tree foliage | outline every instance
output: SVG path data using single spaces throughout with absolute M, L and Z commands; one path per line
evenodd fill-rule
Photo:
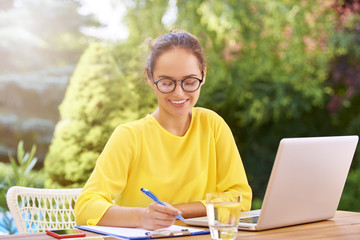
M 360 5 L 358 1 L 335 1 L 338 3 L 333 7 L 339 16 L 339 20 L 336 27 L 337 31 L 333 40 L 338 47 L 337 57 L 330 64 L 329 84 L 333 90 L 330 101 L 327 108 L 331 115 L 334 127 L 342 134 L 355 134 L 359 135 L 360 129 L 360 38 Z M 356 153 L 339 206 L 339 209 L 356 211 L 360 210 L 358 199 L 360 192 L 359 182 L 360 176 L 360 147 L 359 144 Z
M 238 126 L 260 126 L 269 122 L 299 117 L 302 113 L 310 110 L 314 107 L 324 107 L 329 90 L 324 83 L 327 77 L 328 61 L 333 57 L 333 46 L 326 42 L 328 36 L 332 34 L 334 13 L 320 4 L 318 6 L 309 1 L 298 1 L 301 5 L 286 1 L 259 1 L 204 1 L 199 4 L 197 13 L 200 24 L 193 27 L 192 32 L 201 37 L 208 54 L 208 82 L 201 103 L 222 112 Z M 179 22 L 180 28 L 189 12 L 186 8 L 183 13 L 179 7 Z
M 115 58 L 123 70 L 125 75 L 125 78 L 134 85 L 133 89 L 137 99 L 137 110 L 140 118 L 152 112 L 156 106 L 156 98 L 151 89 L 146 83 L 145 66 L 149 49 L 149 44 L 158 36 L 170 30 L 161 22 L 161 20 L 168 7 L 168 0 L 161 0 L 159 1 L 133 1 L 127 5 L 128 13 L 124 19 L 130 30 L 129 37 L 125 43 L 118 44 L 115 50 Z M 148 19 L 145 21 L 141 20 L 143 19 Z
M 86 50 L 81 58 L 68 86 L 64 99 L 59 108 L 61 118 L 56 127 L 55 134 L 45 161 L 45 171 L 48 173 L 50 180 L 48 184 L 56 183 L 62 186 L 76 185 L 77 186 L 83 184 L 87 179 L 92 171 L 96 160 L 115 127 L 122 122 L 127 122 L 136 118 L 137 114 L 136 109 L 131 106 L 136 106 L 131 86 L 124 77 L 123 73 L 113 58 L 111 48 L 100 44 L 94 43 Z

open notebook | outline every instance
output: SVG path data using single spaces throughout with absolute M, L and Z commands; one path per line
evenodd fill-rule
M 287 226 L 325 220 L 333 217 L 337 209 L 347 177 L 356 148 L 358 141 L 358 136 L 338 136 L 334 137 L 291 138 L 282 139 L 279 145 L 276 157 L 266 191 L 261 210 L 256 210 L 248 212 L 244 212 L 240 220 L 239 229 L 248 230 L 262 230 Z M 185 219 L 185 222 L 190 225 L 204 226 L 208 225 L 206 217 Z
M 76 226 L 76 228 L 97 233 L 116 237 L 120 237 L 123 239 L 149 239 L 153 238 L 172 237 L 184 236 L 193 235 L 207 234 L 211 233 L 206 229 L 193 228 L 175 225 L 172 225 L 171 227 L 154 231 L 144 230 L 146 229 L 134 228 L 108 227 L 104 226 Z

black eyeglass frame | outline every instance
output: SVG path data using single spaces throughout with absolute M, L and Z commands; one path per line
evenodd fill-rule
M 202 82 L 203 82 L 204 75 L 203 71 L 201 71 L 201 75 L 202 75 L 201 79 L 200 79 L 196 77 L 187 77 L 181 80 L 176 80 L 169 78 L 163 78 L 156 81 L 154 81 L 152 72 L 150 75 L 153 82 L 157 87 L 158 90 L 162 93 L 167 94 L 172 92 L 175 91 L 175 90 L 177 86 L 177 82 L 179 81 L 182 83 L 180 84 L 183 91 L 188 92 L 193 92 L 197 91 L 200 87 Z M 164 79 L 173 81 L 174 83 L 174 89 L 172 91 L 168 92 L 164 92 L 160 90 L 158 86 L 158 82 L 159 82 Z M 191 91 L 188 91 L 184 89 L 183 84 L 185 80 L 190 79 L 188 78 L 193 78 L 198 80 L 199 81 L 199 85 L 198 86 L 195 90 Z

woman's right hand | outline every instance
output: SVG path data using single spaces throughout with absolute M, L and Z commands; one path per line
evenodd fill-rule
M 166 203 L 164 203 L 168 206 L 164 206 L 160 204 L 156 203 L 152 203 L 146 208 L 145 208 L 142 214 L 141 219 L 141 223 L 142 227 L 146 229 L 153 230 L 170 227 L 172 225 L 173 225 L 176 219 L 175 215 L 181 215 L 181 211 Z

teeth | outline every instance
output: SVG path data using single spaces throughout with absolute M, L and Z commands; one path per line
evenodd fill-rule
M 173 101 L 173 100 L 170 102 L 177 104 L 181 104 L 185 102 L 187 100 Z

